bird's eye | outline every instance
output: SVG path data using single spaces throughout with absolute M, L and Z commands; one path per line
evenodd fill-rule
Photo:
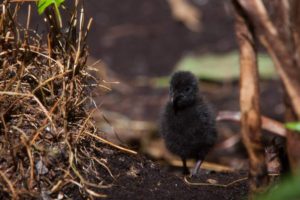
M 191 87 L 187 87 L 186 89 L 185 87 L 185 92 L 190 92 L 191 91 Z

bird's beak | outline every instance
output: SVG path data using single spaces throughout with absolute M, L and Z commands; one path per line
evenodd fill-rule
M 184 96 L 181 94 L 177 94 L 179 95 L 172 95 L 170 99 L 171 103 L 172 103 L 173 107 L 176 107 L 178 103 L 178 101 Z
M 174 97 L 172 95 L 170 98 L 170 101 L 173 105 L 174 101 Z
M 174 98 L 175 100 L 174 95 L 174 93 L 170 91 L 169 95 L 170 99 L 170 101 L 173 105 L 174 103 Z

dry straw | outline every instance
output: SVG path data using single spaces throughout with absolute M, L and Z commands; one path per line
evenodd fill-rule
M 75 0 L 72 12 L 66 15 L 64 28 L 60 29 L 56 22 L 54 11 L 50 8 L 46 10 L 45 18 L 48 29 L 48 35 L 40 35 L 35 31 L 30 29 L 31 14 L 32 10 L 30 4 L 26 3 L 4 1 L 1 5 L 0 26 L 0 186 L 0 198 L 27 199 L 42 197 L 42 199 L 58 198 L 62 195 L 67 198 L 72 198 L 72 193 L 81 195 L 83 199 L 88 198 L 105 197 L 103 188 L 111 187 L 111 183 L 105 183 L 95 169 L 102 168 L 112 177 L 114 176 L 108 166 L 97 157 L 97 153 L 103 144 L 111 145 L 125 152 L 135 154 L 135 152 L 108 142 L 100 136 L 92 121 L 91 114 L 95 110 L 93 96 L 98 85 L 101 89 L 101 84 L 91 73 L 86 63 L 88 55 L 86 40 L 92 20 L 85 21 L 84 9 L 79 2 Z M 28 7 L 28 14 L 25 28 L 18 23 L 18 10 Z

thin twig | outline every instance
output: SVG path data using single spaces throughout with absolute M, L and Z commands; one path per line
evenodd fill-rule
M 184 179 L 185 183 L 189 184 L 187 185 L 196 186 L 210 186 L 219 187 L 226 188 L 231 186 L 235 184 L 243 181 L 248 180 L 248 177 L 243 177 L 245 178 L 238 179 L 227 184 L 220 184 L 208 183 L 194 182 L 190 182 L 187 178 L 187 176 L 185 176 Z
M 12 199 L 17 199 L 18 194 L 17 193 L 17 192 L 14 187 L 12 183 L 2 171 L 0 169 L 0 175 L 5 182 L 8 186 L 12 194 Z
M 16 130 L 22 134 L 21 139 L 21 140 L 23 144 L 26 148 L 27 154 L 29 159 L 30 167 L 30 173 L 29 184 L 28 184 L 30 189 L 32 189 L 32 185 L 34 177 L 34 164 L 32 156 L 31 149 L 28 143 L 29 142 L 28 137 L 24 131 L 19 128 L 15 126 L 12 126 L 12 128 Z
M 286 137 L 286 130 L 283 124 L 282 123 L 272 119 L 265 116 L 261 116 L 262 124 L 262 129 L 269 131 L 277 135 L 284 137 Z M 238 111 L 220 111 L 216 119 L 218 121 L 229 121 L 240 122 L 241 120 L 241 113 Z
M 116 180 L 108 166 L 106 165 L 98 159 L 97 158 L 93 156 L 92 159 L 94 160 L 100 165 L 105 168 L 113 179 Z
M 137 153 L 137 152 L 123 147 L 119 146 L 104 139 L 103 138 L 91 133 L 87 132 L 84 132 L 87 134 L 95 138 L 100 141 L 116 148 L 125 152 L 136 155 Z
M 184 182 L 188 184 L 188 185 L 195 186 L 207 186 L 218 187 L 227 188 L 233 186 L 233 185 L 249 179 L 248 177 L 244 177 L 233 181 L 227 184 L 220 184 L 210 183 L 196 182 L 192 182 L 187 179 L 191 177 L 185 176 L 184 177 Z M 280 174 L 270 174 L 267 176 L 280 176 Z

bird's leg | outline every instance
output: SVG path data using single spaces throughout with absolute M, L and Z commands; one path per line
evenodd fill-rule
M 183 174 L 185 175 L 189 174 L 189 169 L 187 167 L 186 163 L 186 159 L 184 158 L 180 158 L 182 159 L 183 167 Z
M 191 176 L 195 176 L 199 171 L 200 167 L 202 163 L 202 160 L 198 160 L 193 170 L 192 169 L 192 173 Z

